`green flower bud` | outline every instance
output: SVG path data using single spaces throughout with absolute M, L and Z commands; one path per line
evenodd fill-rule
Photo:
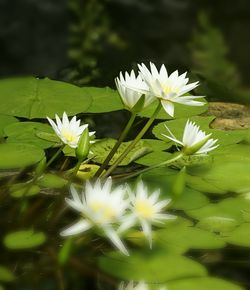
M 83 132 L 80 138 L 76 149 L 75 150 L 76 156 L 78 160 L 83 160 L 88 156 L 90 145 L 89 135 L 89 131 L 87 127 Z

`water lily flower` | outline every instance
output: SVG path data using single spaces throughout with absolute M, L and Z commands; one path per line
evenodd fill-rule
M 116 85 L 119 93 L 124 104 L 129 110 L 132 110 L 135 106 L 144 93 L 145 92 L 138 92 L 141 90 L 145 91 L 149 90 L 146 84 L 142 79 L 140 75 L 136 76 L 134 70 L 132 70 L 130 74 L 126 71 L 124 77 L 121 71 L 120 74 L 115 80 Z M 141 109 L 146 107 L 147 106 L 155 100 L 155 97 L 151 95 L 146 94 L 145 97 L 144 104 L 142 104 L 142 108 Z M 140 89 L 139 90 L 139 91 L 134 90 L 134 88 Z
M 144 282 L 142 281 L 136 284 L 132 281 L 131 281 L 126 285 L 122 282 L 121 284 L 120 282 L 119 289 L 117 290 L 147 290 L 149 289 L 148 285 Z M 166 290 L 166 287 L 160 287 L 159 290 Z
M 72 148 L 76 148 L 81 135 L 83 132 L 88 126 L 88 124 L 80 125 L 80 120 L 76 120 L 76 116 L 74 116 L 70 121 L 69 119 L 66 113 L 66 112 L 63 113 L 62 122 L 60 119 L 58 115 L 57 114 L 55 115 L 56 123 L 51 119 L 48 116 L 47 118 L 50 124 L 57 135 L 61 140 L 63 143 L 68 145 Z M 89 132 L 89 137 L 93 136 L 96 132 Z M 90 141 L 90 143 L 92 142 L 94 141 Z
M 129 204 L 129 202 L 125 195 L 126 193 L 123 186 L 120 186 L 113 190 L 112 189 L 112 179 L 108 178 L 103 185 L 101 183 L 99 179 L 92 185 L 88 181 L 86 184 L 85 190 L 79 195 L 75 188 L 71 186 L 72 199 L 66 198 L 66 201 L 69 206 L 81 214 L 82 218 L 78 222 L 61 232 L 61 236 L 66 236 L 75 235 L 86 231 L 91 228 L 95 227 L 101 230 L 119 250 L 126 255 L 128 255 L 128 251 L 121 240 L 115 228 L 120 223 Z
M 203 98 L 200 96 L 190 96 L 184 95 L 198 86 L 198 82 L 188 84 L 189 78 L 186 77 L 186 72 L 180 75 L 177 70 L 169 75 L 165 66 L 163 64 L 158 72 L 157 68 L 151 61 L 149 70 L 144 63 L 138 65 L 139 69 L 139 73 L 142 79 L 148 85 L 148 90 L 144 90 L 134 87 L 135 90 L 149 94 L 156 97 L 160 99 L 162 105 L 165 111 L 172 117 L 174 116 L 174 103 L 177 103 L 190 106 L 201 106 L 205 104 L 204 102 L 194 100 L 196 99 Z
M 200 127 L 193 122 L 192 122 L 188 120 L 186 123 L 183 134 L 182 140 L 178 140 L 169 129 L 167 126 L 165 126 L 168 131 L 170 135 L 170 136 L 163 134 L 162 135 L 178 144 L 179 144 L 184 147 L 183 148 L 182 150 L 185 155 L 202 154 L 206 154 L 211 151 L 218 147 L 220 145 L 215 145 L 215 143 L 219 140 L 215 139 L 210 139 L 211 133 L 207 135 L 204 131 L 200 130 Z
M 131 227 L 131 225 L 139 222 L 142 228 L 143 233 L 149 242 L 150 248 L 152 248 L 152 225 L 154 224 L 161 223 L 168 219 L 175 219 L 176 217 L 169 214 L 163 213 L 163 209 L 170 203 L 171 199 L 159 200 L 160 193 L 159 189 L 155 191 L 151 194 L 149 194 L 148 189 L 141 180 L 137 185 L 135 192 L 134 192 L 129 188 L 127 189 L 128 191 L 131 203 L 131 214 L 127 217 L 125 222 L 121 226 L 119 230 L 123 231 Z

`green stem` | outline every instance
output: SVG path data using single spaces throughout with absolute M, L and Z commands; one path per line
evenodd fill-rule
M 165 161 L 158 164 L 153 165 L 144 169 L 140 170 L 129 175 L 128 175 L 121 180 L 124 180 L 134 177 L 151 170 L 162 166 L 169 165 L 173 163 L 183 157 L 183 155 L 185 154 L 181 153 L 179 154 L 175 157 L 171 159 Z
M 133 112 L 126 126 L 122 132 L 119 138 L 114 146 L 106 158 L 103 163 L 98 170 L 95 175 L 95 177 L 98 177 L 102 174 L 103 170 L 107 167 L 110 161 L 120 146 L 123 141 L 126 137 L 129 131 L 133 124 L 136 117 L 136 113 Z
M 146 124 L 133 141 L 124 151 L 120 156 L 114 163 L 107 171 L 104 176 L 104 178 L 108 177 L 113 171 L 122 161 L 136 144 L 137 144 L 147 131 L 150 127 L 154 121 L 161 108 L 161 103 L 159 102 L 153 114 Z
M 49 167 L 50 164 L 57 158 L 64 148 L 65 146 L 65 144 L 61 146 L 57 151 L 51 158 L 47 163 L 46 166 L 46 168 Z

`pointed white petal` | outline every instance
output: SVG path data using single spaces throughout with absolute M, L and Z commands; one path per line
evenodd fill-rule
M 71 226 L 67 228 L 60 233 L 61 236 L 67 236 L 76 235 L 80 233 L 84 232 L 91 228 L 92 226 L 88 221 L 84 220 L 81 220 Z

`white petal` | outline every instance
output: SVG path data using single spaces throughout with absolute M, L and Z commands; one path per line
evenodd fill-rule
M 67 236 L 76 235 L 80 233 L 84 232 L 91 228 L 92 226 L 88 221 L 84 220 L 80 220 L 80 221 L 74 224 L 66 229 L 59 234 L 62 236 Z
M 106 227 L 105 229 L 104 227 L 104 231 L 107 236 L 111 241 L 115 247 L 116 247 L 124 254 L 128 256 L 129 256 L 129 254 L 126 248 L 119 237 L 117 233 L 110 227 Z
M 143 219 L 139 220 L 141 221 L 141 224 L 143 232 L 149 243 L 150 248 L 152 248 L 152 235 L 151 224 L 145 220 Z
M 165 111 L 172 117 L 174 116 L 174 105 L 173 103 L 169 101 L 161 100 L 161 103 Z

